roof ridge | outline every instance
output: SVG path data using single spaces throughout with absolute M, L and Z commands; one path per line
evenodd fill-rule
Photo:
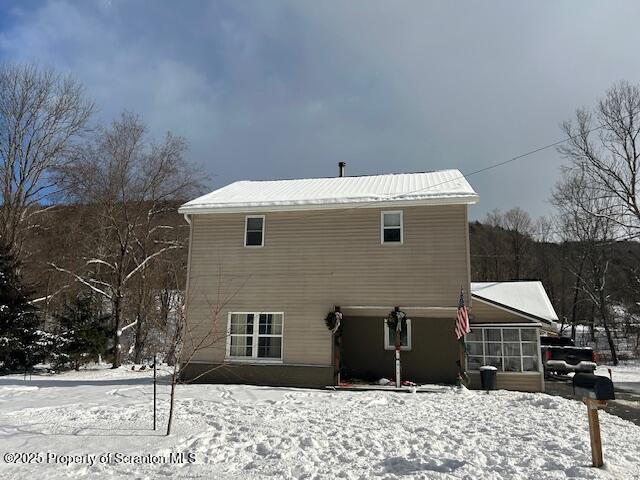
M 406 172 L 397 172 L 373 174 L 349 175 L 342 177 L 338 176 L 316 177 L 283 178 L 276 179 L 236 180 L 230 184 L 241 182 L 278 182 L 302 180 L 315 180 L 336 179 L 336 180 L 353 178 L 376 177 L 391 176 L 410 175 L 429 174 L 445 172 L 457 171 L 461 173 L 461 178 L 466 178 L 459 169 L 451 168 L 450 169 L 446 169 L 426 171 Z
M 386 204 L 424 205 L 429 204 L 472 204 L 478 202 L 478 196 L 459 169 L 449 169 L 430 172 L 398 173 L 344 177 L 329 177 L 269 180 L 243 180 L 234 182 L 183 204 L 179 209 L 180 213 L 213 211 L 220 212 L 224 211 L 291 210 L 327 208 L 365 207 Z

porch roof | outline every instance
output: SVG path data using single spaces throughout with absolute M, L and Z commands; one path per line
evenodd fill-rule
M 523 316 L 534 318 L 548 324 L 559 321 L 557 315 L 543 286 L 541 281 L 511 281 L 507 282 L 471 282 L 471 293 L 473 297 Z

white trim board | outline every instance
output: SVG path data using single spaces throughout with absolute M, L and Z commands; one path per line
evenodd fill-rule
M 337 210 L 342 209 L 367 208 L 397 208 L 407 206 L 454 205 L 468 205 L 478 203 L 479 199 L 479 195 L 469 195 L 462 197 L 439 198 L 420 200 L 375 200 L 358 202 L 319 204 L 308 204 L 298 205 L 294 204 L 282 205 L 275 205 L 247 204 L 235 206 L 221 205 L 214 205 L 198 207 L 183 206 L 178 209 L 178 213 L 185 214 L 238 213 L 265 212 L 294 211 L 326 210 L 331 209 Z
M 539 323 L 516 323 L 502 322 L 504 323 L 496 322 L 493 323 L 470 323 L 470 327 L 472 328 L 476 327 L 481 328 L 511 328 L 509 327 L 518 328 L 540 328 L 544 326 Z
M 457 307 L 445 307 L 423 306 L 400 306 L 400 310 L 424 310 L 438 312 L 457 312 Z M 356 305 L 340 305 L 341 309 L 361 310 L 368 309 L 384 310 L 388 311 L 393 310 L 396 306 L 378 306 Z

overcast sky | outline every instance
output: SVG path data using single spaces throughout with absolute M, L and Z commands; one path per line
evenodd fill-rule
M 2 1 L 0 5 L 0 59 L 7 61 L 35 61 L 76 75 L 100 107 L 99 118 L 107 122 L 125 109 L 141 114 L 155 136 L 170 130 L 188 139 L 191 159 L 204 165 L 212 176 L 211 189 L 239 179 L 269 179 L 335 175 L 338 161 L 346 161 L 348 175 L 458 168 L 467 173 L 563 138 L 558 123 L 572 116 L 577 106 L 591 106 L 613 82 L 623 79 L 640 83 L 640 2 L 444 2 L 216 1 Z M 548 196 L 563 159 L 552 149 L 468 179 L 481 196 L 480 204 L 472 209 L 472 217 L 481 219 L 488 210 L 520 206 L 535 216 L 549 213 Z

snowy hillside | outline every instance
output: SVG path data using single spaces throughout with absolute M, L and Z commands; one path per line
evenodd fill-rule
M 640 427 L 602 412 L 602 429 L 606 467 L 600 470 L 591 468 L 586 412 L 581 403 L 547 395 L 506 392 L 472 392 L 443 387 L 438 393 L 338 392 L 280 388 L 210 385 L 180 386 L 175 434 L 168 438 L 151 430 L 152 421 L 150 373 L 123 369 L 74 372 L 60 375 L 34 377 L 31 382 L 19 376 L 0 377 L 0 436 L 3 453 L 49 454 L 49 461 L 28 464 L 0 462 L 0 478 L 216 478 L 227 479 L 264 478 L 406 478 L 561 479 L 565 478 L 622 479 L 640 478 Z M 166 419 L 168 386 L 162 385 L 160 400 L 161 425 Z M 79 455 L 67 466 L 69 459 L 52 455 Z M 171 461 L 170 454 L 185 453 L 185 457 Z M 187 454 L 192 454 L 195 462 L 189 463 Z M 165 463 L 149 464 L 149 459 Z

